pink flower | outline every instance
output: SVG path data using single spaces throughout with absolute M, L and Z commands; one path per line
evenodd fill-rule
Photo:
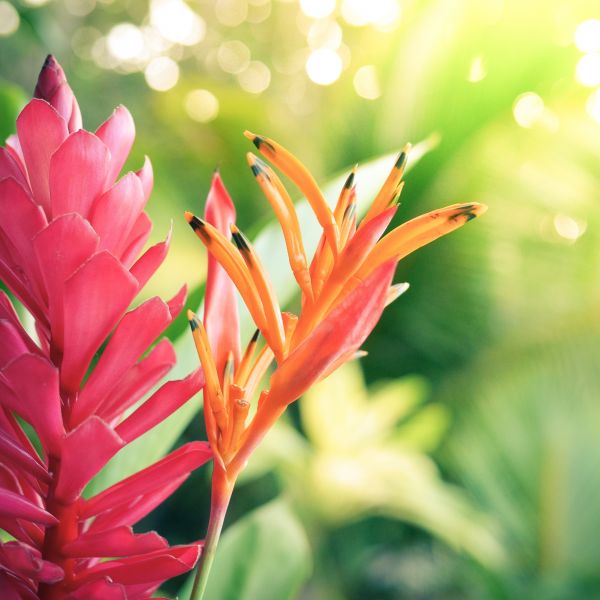
M 166 338 L 158 342 L 146 356 L 142 355 L 181 310 L 186 294 L 185 287 L 167 303 L 157 296 L 125 312 L 166 256 L 170 237 L 140 255 L 152 227 L 144 208 L 154 183 L 148 159 L 141 170 L 118 177 L 134 140 L 134 123 L 127 108 L 120 106 L 94 134 L 82 129 L 79 107 L 59 64 L 49 55 L 40 75 L 34 96 L 17 118 L 17 132 L 0 151 L 0 277 L 33 316 L 38 342 L 27 334 L 5 293 L 0 296 L 0 452 L 0 526 L 16 539 L 0 545 L 0 598 L 149 598 L 164 580 L 191 569 L 200 555 L 201 543 L 172 547 L 156 533 L 134 534 L 131 527 L 179 487 L 192 471 L 211 458 L 207 443 L 188 443 L 153 465 L 88 499 L 81 497 L 85 486 L 119 450 L 159 423 L 199 391 L 205 382 L 200 369 L 180 381 L 169 381 L 138 406 L 139 402 L 175 365 L 174 349 Z M 38 454 L 17 417 L 30 424 L 44 449 Z M 91 360 L 106 341 L 106 346 L 94 367 Z

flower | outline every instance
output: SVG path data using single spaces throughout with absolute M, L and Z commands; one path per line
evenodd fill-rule
M 167 382 L 139 403 L 173 367 L 176 355 L 168 339 L 160 340 L 146 356 L 142 355 L 181 310 L 186 296 L 185 286 L 170 302 L 154 297 L 125 312 L 167 255 L 170 236 L 140 255 L 152 227 L 144 208 L 154 183 L 148 158 L 140 171 L 118 177 L 135 138 L 132 115 L 121 105 L 94 134 L 82 129 L 79 107 L 60 66 L 50 55 L 43 66 L 33 98 L 17 117 L 17 132 L 0 151 L 0 277 L 34 318 L 37 342 L 25 331 L 6 294 L 0 295 L 0 442 L 3 457 L 0 486 L 0 526 L 15 539 L 0 545 L 0 589 L 3 597 L 39 598 L 149 598 L 164 580 L 191 569 L 200 555 L 201 543 L 171 547 L 155 532 L 134 535 L 131 527 L 179 487 L 191 471 L 212 457 L 207 443 L 187 443 L 153 465 L 87 499 L 82 494 L 87 484 L 119 450 L 165 419 L 200 390 L 204 382 L 200 369 L 182 380 Z M 25 434 L 22 421 L 30 425 L 40 442 L 40 452 Z M 105 347 L 95 365 L 93 359 L 105 343 Z
M 298 315 L 281 311 L 271 283 L 253 247 L 235 225 L 235 209 L 217 173 L 214 178 L 203 220 L 187 212 L 186 219 L 210 253 L 205 312 L 206 329 L 195 314 L 187 312 L 206 381 L 204 396 L 206 428 L 215 459 L 213 478 L 213 503 L 202 568 L 218 539 L 222 519 L 236 479 L 254 449 L 289 404 L 297 399 L 315 383 L 355 356 L 381 316 L 384 307 L 406 290 L 407 284 L 391 285 L 397 262 L 418 248 L 456 229 L 485 211 L 486 207 L 477 203 L 457 204 L 425 214 L 401 225 L 384 236 L 384 232 L 397 210 L 409 148 L 401 152 L 388 177 L 363 219 L 357 224 L 355 170 L 348 176 L 334 210 L 330 209 L 313 177 L 296 157 L 271 139 L 246 132 L 260 152 L 296 184 L 307 199 L 323 231 L 322 236 L 312 261 L 308 262 L 299 223 L 292 200 L 274 171 L 255 155 L 249 153 L 248 160 L 253 173 L 281 224 L 290 266 L 301 292 L 301 309 Z M 237 288 L 258 328 L 240 359 L 237 309 L 231 283 Z M 274 359 L 276 364 L 268 389 L 261 391 L 255 413 L 247 424 L 250 404 L 260 382 Z M 254 359 L 259 331 L 267 343 Z M 220 313 L 220 324 L 209 316 L 217 309 Z M 199 580 L 198 589 L 206 583 Z

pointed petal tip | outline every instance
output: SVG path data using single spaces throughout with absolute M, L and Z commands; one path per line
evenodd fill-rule
M 192 311 L 188 309 L 187 312 L 187 317 L 190 327 L 190 328 L 193 333 L 198 327 L 198 320 L 196 314 Z
M 344 188 L 347 189 L 351 189 L 354 184 L 355 175 L 356 171 L 356 165 L 351 171 L 346 180 L 344 184 Z
M 213 185 L 217 184 L 222 183 L 222 180 L 219 167 L 217 165 L 213 171 L 211 183 Z
M 476 207 L 475 212 L 476 212 L 476 216 L 480 216 L 484 214 L 488 210 L 488 206 L 484 204 L 479 203 L 475 203 L 474 206 Z
M 265 142 L 265 138 L 263 136 L 255 134 L 247 130 L 245 131 L 244 132 L 244 136 L 248 139 L 253 142 L 257 149 L 260 149 L 262 144 Z M 272 149 L 270 144 L 266 145 L 271 149 Z
M 248 252 L 250 248 L 249 247 L 249 242 L 240 230 L 233 223 L 230 227 L 232 235 L 233 240 L 237 248 L 242 252 Z

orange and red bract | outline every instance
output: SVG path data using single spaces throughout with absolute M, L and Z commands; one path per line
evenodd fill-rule
M 300 314 L 282 313 L 265 270 L 252 246 L 235 225 L 231 202 L 218 175 L 214 177 L 209 199 L 221 196 L 221 202 L 208 202 L 204 220 L 188 212 L 184 216 L 210 253 L 209 261 L 218 261 L 238 290 L 266 344 L 256 356 L 257 335 L 252 338 L 241 362 L 237 361 L 237 347 L 223 347 L 223 333 L 214 348 L 210 332 L 215 324 L 208 319 L 206 326 L 189 310 L 188 316 L 201 363 L 207 378 L 204 413 L 208 435 L 215 458 L 213 478 L 213 500 L 205 560 L 214 550 L 234 483 L 253 451 L 289 404 L 297 399 L 316 382 L 356 355 L 361 345 L 377 323 L 385 306 L 406 290 L 407 286 L 391 286 L 397 262 L 409 253 L 459 227 L 485 211 L 486 207 L 477 203 L 457 204 L 422 215 L 399 226 L 384 236 L 384 231 L 396 213 L 409 146 L 401 152 L 386 181 L 361 222 L 357 222 L 356 207 L 355 168 L 348 178 L 333 211 L 327 204 L 313 177 L 299 160 L 272 139 L 246 132 L 247 136 L 264 156 L 293 181 L 306 197 L 323 231 L 316 251 L 310 262 L 305 252 L 302 233 L 290 196 L 273 170 L 253 154 L 248 154 L 249 165 L 281 224 L 290 266 L 302 294 Z M 249 420 L 248 415 L 258 384 L 274 361 L 276 363 L 268 387 L 260 392 L 255 412 Z M 238 328 L 237 307 L 229 302 L 221 307 L 221 318 Z M 196 587 L 202 595 L 206 578 L 200 574 Z M 217 218 L 213 209 L 219 205 L 228 217 Z M 207 284 L 207 299 L 215 296 L 210 280 Z M 237 343 L 237 330 L 227 332 Z M 233 243 L 225 225 L 229 222 Z
M 202 549 L 201 542 L 172 547 L 157 533 L 135 534 L 131 527 L 178 488 L 193 470 L 212 457 L 207 443 L 195 442 L 182 446 L 158 462 L 89 498 L 82 497 L 83 488 L 119 450 L 154 427 L 197 393 L 205 382 L 200 369 L 184 379 L 163 384 L 147 400 L 137 405 L 175 365 L 175 351 L 167 339 L 145 352 L 182 309 L 186 294 L 185 287 L 168 303 L 155 296 L 126 313 L 131 303 L 165 258 L 170 237 L 141 254 L 152 225 L 144 209 L 152 188 L 152 167 L 147 159 L 141 171 L 118 177 L 135 138 L 134 121 L 123 105 L 94 133 L 83 130 L 78 104 L 57 61 L 48 56 L 31 100 L 17 118 L 17 132 L 0 151 L 0 278 L 34 317 L 38 343 L 26 333 L 7 295 L 0 293 L 0 527 L 15 538 L 0 545 L 0 597 L 29 599 L 150 598 L 164 580 L 192 569 Z M 43 452 L 38 453 L 25 434 L 20 419 L 30 424 L 39 439 Z M 92 369 L 92 359 L 106 341 L 105 349 Z

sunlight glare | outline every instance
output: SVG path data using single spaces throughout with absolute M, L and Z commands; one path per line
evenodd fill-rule
M 156 28 L 163 37 L 172 42 L 187 45 L 194 45 L 200 42 L 204 38 L 206 31 L 206 22 L 198 15 L 182 0 L 152 0 L 150 7 L 150 22 L 153 27 Z
M 600 84 L 600 54 L 594 53 L 588 54 L 581 57 L 577 64 L 576 71 L 576 78 L 579 83 L 587 87 L 594 87 Z
M 197 89 L 191 91 L 186 95 L 184 104 L 187 114 L 194 120 L 203 123 L 207 123 L 215 119 L 219 111 L 219 102 L 215 95 L 209 91 L 204 89 Z
M 338 23 L 334 21 L 324 20 L 320 20 L 314 22 L 310 27 L 307 36 L 308 45 L 312 50 L 325 47 L 335 49 L 339 48 L 343 37 L 342 29 Z
M 240 86 L 247 92 L 255 94 L 259 94 L 266 90 L 269 86 L 271 81 L 271 73 L 267 65 L 259 61 L 251 61 L 246 69 L 237 76 Z
M 217 61 L 221 69 L 228 73 L 235 74 L 240 73 L 246 69 L 250 63 L 251 55 L 250 49 L 242 42 L 238 40 L 233 40 L 222 43 L 219 47 L 217 53 Z
M 590 96 L 587 102 L 586 107 L 588 113 L 594 120 L 600 124 L 600 89 L 596 89 Z
M 562 214 L 556 214 L 553 220 L 554 227 L 557 233 L 562 237 L 570 241 L 575 241 L 584 234 L 588 224 L 584 222 L 578 221 L 568 215 Z
M 139 28 L 130 23 L 121 23 L 114 26 L 108 34 L 106 42 L 108 50 L 113 56 L 121 61 L 129 61 L 140 57 L 144 52 L 145 47 L 143 34 Z
M 532 92 L 528 92 L 518 96 L 513 105 L 513 115 L 518 125 L 525 128 L 531 128 L 543 118 L 545 108 L 543 100 L 540 96 Z
M 375 100 L 381 96 L 381 91 L 377 74 L 375 67 L 372 65 L 365 65 L 357 70 L 353 79 L 354 88 L 357 94 L 361 97 L 370 100 Z
M 600 20 L 596 19 L 589 19 L 579 24 L 576 29 L 574 37 L 576 46 L 581 52 L 587 53 L 600 51 Z
M 312 51 L 307 60 L 305 68 L 310 80 L 319 85 L 326 86 L 332 84 L 340 77 L 342 70 L 342 60 L 338 53 L 329 48 L 322 48 Z
M 0 36 L 8 36 L 17 31 L 20 21 L 19 15 L 15 8 L 12 5 L 5 1 L 0 1 Z
M 149 87 L 157 91 L 167 91 L 175 86 L 179 78 L 179 68 L 176 62 L 170 58 L 165 56 L 155 58 L 149 63 L 144 72 L 146 81 Z
M 328 17 L 335 9 L 336 5 L 336 0 L 300 0 L 300 7 L 302 11 L 306 16 L 317 19 Z

